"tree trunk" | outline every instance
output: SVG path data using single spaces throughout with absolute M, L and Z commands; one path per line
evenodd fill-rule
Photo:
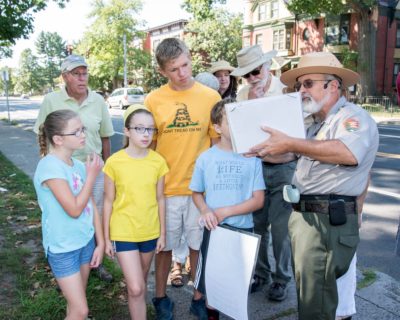
M 363 96 L 370 95 L 374 95 L 376 91 L 375 66 L 375 59 L 376 37 L 377 27 L 371 19 L 369 10 L 360 7 L 355 10 L 359 13 L 359 22 L 358 45 L 358 65 L 357 70 L 360 75 L 361 90 L 360 94 Z

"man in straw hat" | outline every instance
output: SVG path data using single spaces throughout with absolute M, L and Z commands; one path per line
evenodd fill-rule
M 276 56 L 277 52 L 278 51 L 274 50 L 264 53 L 259 45 L 253 45 L 253 46 L 242 48 L 237 54 L 237 59 L 238 67 L 234 69 L 231 73 L 232 76 L 239 76 L 245 78 L 248 84 L 238 91 L 237 100 L 240 101 L 251 99 L 259 98 L 272 95 L 281 94 L 285 86 L 280 82 L 278 78 L 274 76 L 270 73 L 270 69 L 272 62 L 272 58 Z
M 266 156 L 263 160 L 263 173 L 266 186 L 264 207 L 254 212 L 254 231 L 261 236 L 261 240 L 251 292 L 255 292 L 261 290 L 263 286 L 271 284 L 268 291 L 268 299 L 276 301 L 284 301 L 287 296 L 287 284 L 290 280 L 292 275 L 290 268 L 291 251 L 288 230 L 288 222 L 292 210 L 291 205 L 283 200 L 282 190 L 284 186 L 291 183 L 296 165 L 296 161 L 291 154 L 290 158 L 285 157 L 275 158 Z M 260 46 L 255 45 L 242 49 L 237 55 L 238 67 L 231 74 L 244 77 L 249 84 L 240 90 L 237 97 L 238 101 L 282 94 L 285 87 L 278 78 L 270 73 L 271 60 L 276 54 L 275 50 L 264 54 Z M 273 252 L 275 259 L 275 272 L 272 274 L 268 253 L 269 243 L 272 239 Z
M 304 111 L 312 114 L 314 120 L 307 132 L 307 139 L 292 138 L 277 130 L 269 128 L 262 128 L 271 135 L 268 139 L 250 150 L 259 156 L 286 154 L 290 152 L 299 156 L 298 164 L 293 181 L 300 193 L 300 201 L 293 204 L 293 210 L 289 222 L 289 228 L 297 289 L 299 313 L 299 319 L 335 319 L 335 313 L 338 301 L 336 279 L 346 272 L 355 253 L 359 238 L 357 210 L 357 199 L 367 187 L 369 174 L 379 143 L 377 125 L 365 110 L 347 101 L 341 94 L 342 89 L 356 84 L 360 76 L 351 70 L 344 68 L 333 54 L 324 52 L 306 54 L 301 58 L 297 68 L 284 73 L 281 77 L 282 82 L 300 92 Z

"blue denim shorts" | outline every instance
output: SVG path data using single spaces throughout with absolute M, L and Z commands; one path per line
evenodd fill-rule
M 87 245 L 79 249 L 73 251 L 62 253 L 52 253 L 49 249 L 47 255 L 48 261 L 55 278 L 61 278 L 69 276 L 74 274 L 80 271 L 80 266 L 86 264 L 87 264 L 91 261 L 95 247 L 94 236 L 88 243 Z
M 140 242 L 129 242 L 117 241 L 113 241 L 113 244 L 115 252 L 131 251 L 135 250 L 139 250 L 139 252 L 144 253 L 150 252 L 156 249 L 157 239 L 153 239 L 151 240 Z

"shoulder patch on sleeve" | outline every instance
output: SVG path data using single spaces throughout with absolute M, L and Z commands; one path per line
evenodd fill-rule
M 360 126 L 359 120 L 355 118 L 349 118 L 345 120 L 343 124 L 346 130 L 350 132 L 353 132 L 358 130 Z

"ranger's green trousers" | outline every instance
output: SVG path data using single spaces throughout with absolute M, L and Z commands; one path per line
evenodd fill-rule
M 310 212 L 301 212 L 293 211 L 289 220 L 289 233 L 291 241 L 293 266 L 296 283 L 298 303 L 299 320 L 334 320 L 338 301 L 336 280 L 346 272 L 355 253 L 359 238 L 358 221 L 357 214 L 348 214 L 346 224 L 339 226 L 331 226 L 329 220 L 329 216 L 325 214 Z

